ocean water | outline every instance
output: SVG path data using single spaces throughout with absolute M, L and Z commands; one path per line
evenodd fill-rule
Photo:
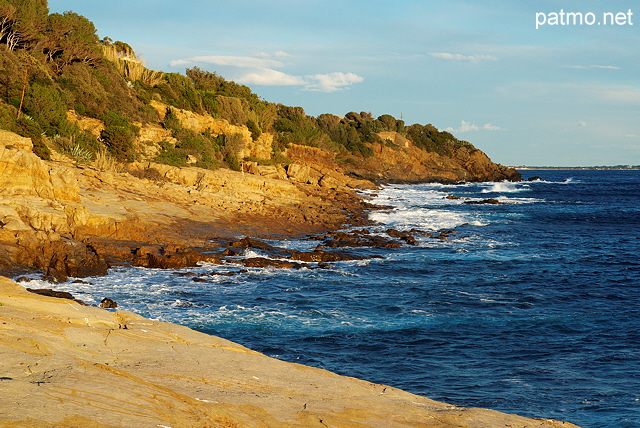
M 121 307 L 152 318 L 178 323 L 244 344 L 267 355 L 397 387 L 438 400 L 465 406 L 483 407 L 528 416 L 566 420 L 585 427 L 640 427 L 640 171 L 523 171 L 525 177 L 539 175 L 545 180 L 505 183 L 390 185 L 370 197 L 377 203 L 395 208 L 370 214 L 378 223 L 370 231 L 421 229 L 425 231 L 455 230 L 448 241 L 419 236 L 419 245 L 392 249 L 353 248 L 359 254 L 378 255 L 384 258 L 338 263 L 331 269 L 253 269 L 231 276 L 211 276 L 208 283 L 196 282 L 184 273 L 239 272 L 238 265 L 204 265 L 197 268 L 167 271 L 138 268 L 113 268 L 108 276 L 87 279 L 88 285 L 69 282 L 54 286 L 92 304 L 107 296 L 117 301 Z M 318 242 L 290 241 L 275 244 L 293 249 L 312 249 Z M 465 200 L 498 199 L 503 205 L 464 204 Z M 260 255 L 260 251 L 246 250 L 245 257 Z M 449 194 L 463 199 L 446 199 Z

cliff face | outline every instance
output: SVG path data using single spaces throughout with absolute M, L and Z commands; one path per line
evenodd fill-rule
M 396 132 L 379 132 L 379 136 L 386 143 L 375 143 L 370 145 L 373 150 L 373 155 L 364 159 L 351 157 L 340 165 L 346 174 L 375 182 L 433 182 L 442 181 L 446 182 L 469 181 L 517 181 L 522 178 L 517 171 L 492 162 L 485 153 L 475 148 L 463 146 L 452 149 L 450 155 L 446 156 L 433 152 L 428 152 L 417 147 L 413 143 Z

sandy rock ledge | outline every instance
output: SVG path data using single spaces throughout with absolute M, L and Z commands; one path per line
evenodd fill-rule
M 14 282 L 0 276 L 0 427 L 13 427 L 324 427 L 576 427 L 571 424 L 548 420 L 531 419 L 490 410 L 465 408 L 434 401 L 393 388 L 331 373 L 327 371 L 284 362 L 268 357 L 226 340 L 193 331 L 185 327 L 149 320 L 128 312 L 111 312 L 97 308 L 82 306 L 75 302 L 30 293 Z

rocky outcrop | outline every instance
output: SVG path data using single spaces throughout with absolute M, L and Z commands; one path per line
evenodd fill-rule
M 181 168 L 149 162 L 128 165 L 130 173 L 100 171 L 87 166 L 78 167 L 70 163 L 43 161 L 30 151 L 30 140 L 3 132 L 0 137 L 0 273 L 16 274 L 24 270 L 37 269 L 57 280 L 63 280 L 67 277 L 103 274 L 110 265 L 128 263 L 158 266 L 190 265 L 203 259 L 188 252 L 171 256 L 164 254 L 148 256 L 142 261 L 136 258 L 135 249 L 150 243 L 175 244 L 187 249 L 196 247 L 198 253 L 212 246 L 212 240 L 246 235 L 257 236 L 289 236 L 333 229 L 362 216 L 363 206 L 359 198 L 344 188 L 338 192 L 331 189 L 304 185 L 289 180 L 284 169 L 275 167 L 272 176 L 239 172 L 223 169 L 214 171 L 197 168 Z
M 383 132 L 378 134 L 384 142 L 369 144 L 374 154 L 366 158 L 346 157 L 340 165 L 341 169 L 348 175 L 376 182 L 441 182 L 521 180 L 520 175 L 516 170 L 494 163 L 481 151 L 469 146 L 463 146 L 453 149 L 450 155 L 446 156 L 433 152 L 428 152 L 417 147 L 413 143 L 396 132 Z
M 345 174 L 335 160 L 335 153 L 328 152 L 319 148 L 312 147 L 294 144 L 291 144 L 286 152 L 287 157 L 293 161 L 288 165 L 286 170 L 288 178 L 294 182 L 309 184 L 322 187 L 336 190 L 355 189 L 373 189 L 377 187 L 370 181 L 354 178 Z
M 323 370 L 276 360 L 229 341 L 197 332 L 181 326 L 150 320 L 126 311 L 110 312 L 100 308 L 84 306 L 69 300 L 29 293 L 23 287 L 0 277 L 0 352 L 3 370 L 0 386 L 0 426 L 36 427 L 53 426 L 62 428 L 77 427 L 238 427 L 243 426 L 296 427 L 323 426 L 346 427 L 394 427 L 421 426 L 442 427 L 511 427 L 570 428 L 576 425 L 545 419 L 532 419 L 485 409 L 466 408 L 435 401 L 388 386 L 342 376 Z

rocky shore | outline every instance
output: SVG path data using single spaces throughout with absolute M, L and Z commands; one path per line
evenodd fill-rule
M 259 238 L 297 236 L 337 229 L 344 224 L 362 224 L 366 222 L 367 204 L 344 184 L 337 173 L 320 185 L 225 169 L 212 171 L 196 168 L 179 168 L 150 162 L 127 165 L 127 171 L 117 172 L 100 170 L 90 166 L 74 164 L 60 155 L 57 162 L 45 162 L 32 153 L 30 140 L 0 130 L 0 275 L 13 276 L 36 269 L 59 282 L 70 276 L 77 277 L 104 274 L 111 265 L 133 265 L 152 252 L 176 268 L 181 260 L 186 266 L 206 259 L 231 239 L 243 236 Z
M 483 427 L 504 426 L 570 427 L 575 425 L 548 420 L 530 419 L 489 410 L 464 408 L 434 401 L 396 389 L 266 357 L 234 343 L 182 327 L 146 319 L 128 312 L 114 312 L 82 305 L 67 294 L 48 291 L 33 293 L 6 278 L 0 278 L 0 396 L 0 425 L 12 427 L 96 427 L 385 426 Z M 420 231 L 387 230 L 385 237 L 368 233 L 367 211 L 374 209 L 351 188 L 376 188 L 371 181 L 351 178 L 315 149 L 294 146 L 290 155 L 294 160 L 287 170 L 247 163 L 242 172 L 173 167 L 151 162 L 135 163 L 114 171 L 76 163 L 56 152 L 52 161 L 43 161 L 32 152 L 31 140 L 0 130 L 0 275 L 12 277 L 37 270 L 53 281 L 104 274 L 110 266 L 127 265 L 174 269 L 206 262 L 234 262 L 234 256 L 248 247 L 289 260 L 255 257 L 235 261 L 248 267 L 323 268 L 336 261 L 355 258 L 349 247 L 394 247 L 414 244 Z M 284 251 L 260 239 L 306 236 L 319 244 L 313 251 Z M 446 240 L 456 232 L 445 230 L 430 237 Z M 349 233 L 335 231 L 345 225 L 360 226 Z M 105 308 L 116 304 L 106 300 Z M 193 281 L 208 281 L 204 276 Z
M 8 427 L 285 427 L 291 426 L 376 427 L 412 426 L 445 427 L 572 427 L 576 425 L 549 420 L 532 419 L 485 409 L 465 408 L 438 402 L 383 385 L 337 375 L 324 370 L 278 361 L 223 339 L 196 332 L 185 327 L 149 320 L 125 311 L 113 312 L 80 304 L 69 300 L 33 294 L 8 279 L 0 278 L 0 396 L 0 425 Z

